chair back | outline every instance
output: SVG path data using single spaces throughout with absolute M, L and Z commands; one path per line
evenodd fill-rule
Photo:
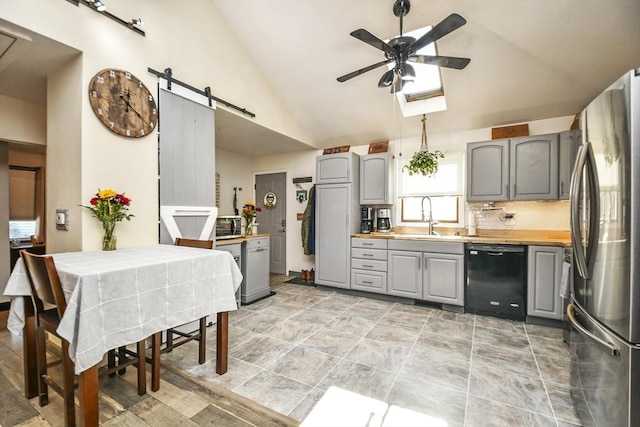
M 194 239 L 176 238 L 175 245 L 206 249 L 213 249 L 214 241 L 212 240 L 200 240 Z
M 66 309 L 66 302 L 55 264 L 52 256 L 42 255 L 38 255 L 30 253 L 25 250 L 21 250 L 20 253 L 24 263 L 27 277 L 31 288 L 31 297 L 37 314 L 41 313 L 45 310 L 44 303 L 55 305 L 61 319 Z

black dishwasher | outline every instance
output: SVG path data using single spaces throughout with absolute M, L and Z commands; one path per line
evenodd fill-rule
M 516 320 L 525 320 L 526 312 L 526 247 L 514 245 L 499 245 L 467 244 L 465 252 L 466 256 L 466 266 L 465 309 L 469 312 Z

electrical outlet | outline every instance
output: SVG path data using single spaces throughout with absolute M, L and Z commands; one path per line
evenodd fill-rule
M 57 230 L 61 230 L 68 231 L 69 229 L 69 216 L 68 209 L 56 209 L 56 217 L 55 221 L 56 227 Z

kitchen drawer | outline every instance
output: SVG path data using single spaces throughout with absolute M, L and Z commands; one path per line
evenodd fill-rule
M 362 259 L 353 258 L 351 262 L 351 268 L 356 269 L 378 271 L 387 272 L 387 261 L 372 260 Z
M 365 271 L 357 270 L 352 270 L 351 275 L 351 289 L 361 290 L 369 292 L 386 294 L 387 290 L 387 276 L 386 272 Z
M 372 249 L 356 248 L 352 248 L 351 251 L 352 258 L 360 258 L 372 260 L 381 260 L 386 261 L 387 257 L 387 251 L 382 249 Z
M 361 248 L 382 249 L 387 249 L 387 240 L 385 239 L 356 238 L 351 238 L 351 244 L 352 248 Z
M 388 249 L 393 250 L 418 251 L 423 252 L 430 252 L 444 254 L 458 254 L 462 255 L 464 252 L 464 244 L 462 243 L 441 242 L 410 240 L 390 240 L 388 243 Z
M 262 248 L 269 248 L 269 237 L 258 237 L 254 238 L 248 238 L 247 237 L 246 244 L 247 249 Z

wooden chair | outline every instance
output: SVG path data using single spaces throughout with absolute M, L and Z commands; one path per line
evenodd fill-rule
M 36 351 L 38 375 L 39 405 L 44 406 L 48 404 L 48 388 L 50 387 L 64 398 L 64 417 L 66 426 L 75 426 L 74 390 L 76 386 L 74 382 L 74 364 L 69 355 L 69 342 L 56 332 L 67 305 L 53 258 L 45 255 L 38 255 L 22 250 L 21 254 L 24 264 L 26 273 L 31 289 L 31 295 L 36 323 Z M 130 365 L 135 365 L 138 369 L 138 395 L 146 394 L 146 373 L 145 340 L 137 342 L 137 353 L 135 358 L 128 354 L 118 357 L 118 362 L 116 366 L 101 373 L 100 377 L 111 374 Z M 61 343 L 61 360 L 47 364 L 46 336 L 47 332 L 59 338 Z M 62 385 L 54 382 L 47 372 L 47 367 L 62 363 Z M 159 370 L 159 355 L 153 354 L 152 370 Z M 110 360 L 114 352 L 110 351 Z M 158 333 L 155 338 L 159 337 Z
M 198 330 L 192 333 L 186 333 L 172 329 L 167 329 L 167 334 L 166 345 L 162 352 L 170 352 L 175 348 L 190 341 L 195 340 L 199 341 L 199 355 L 198 360 L 199 364 L 203 364 L 205 362 L 206 354 L 206 316 L 199 319 L 199 326 Z M 180 238 L 176 238 L 175 245 L 206 249 L 213 249 L 214 241 L 212 240 L 201 240 Z M 183 338 L 177 340 L 173 339 L 175 334 Z

